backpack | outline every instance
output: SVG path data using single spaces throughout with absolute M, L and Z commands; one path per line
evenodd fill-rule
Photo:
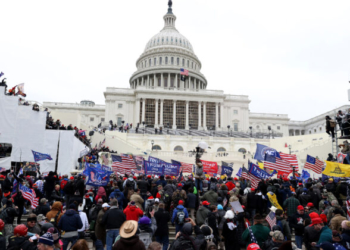
M 164 195 L 164 199 L 163 200 L 165 204 L 169 202 L 170 200 L 170 195 L 166 193 Z
M 55 217 L 50 220 L 50 224 L 51 222 L 54 226 L 55 227 L 57 228 L 57 220 L 61 212 L 59 210 Z
M 62 190 L 63 190 L 66 185 L 68 182 L 68 181 L 63 179 L 60 184 L 61 191 Z
M 281 220 L 277 220 L 276 222 L 276 226 L 277 225 L 280 227 L 281 231 L 284 236 L 284 240 L 287 241 L 287 238 L 285 234 L 284 235 L 283 225 Z
M 336 126 L 336 122 L 333 120 L 329 120 L 330 124 L 331 129 L 332 128 L 335 128 Z
M 189 240 L 184 239 L 180 239 L 178 242 L 177 246 L 175 246 L 174 250 L 195 250 L 195 249 L 191 241 Z
M 0 215 L 0 219 L 2 219 L 6 224 L 7 222 L 7 220 L 9 217 L 7 212 L 8 208 L 4 208 L 1 212 Z
M 185 214 L 183 210 L 183 209 L 179 210 L 178 209 L 176 216 L 176 223 L 179 225 L 183 225 L 185 220 Z
M 151 233 L 144 231 L 140 231 L 142 232 L 138 235 L 140 240 L 144 243 L 146 250 L 152 241 Z
M 135 184 L 134 180 L 130 181 L 129 178 L 126 182 L 126 187 L 134 189 L 135 185 Z

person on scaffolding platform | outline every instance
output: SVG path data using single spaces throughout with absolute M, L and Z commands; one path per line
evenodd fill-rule
M 332 136 L 333 141 L 334 143 L 335 133 L 334 135 L 334 130 L 336 126 L 336 122 L 333 120 L 328 116 L 325 117 L 326 121 L 326 133 Z

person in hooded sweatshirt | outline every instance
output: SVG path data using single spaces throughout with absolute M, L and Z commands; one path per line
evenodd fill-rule
M 70 242 L 73 245 L 77 242 L 78 238 L 78 230 L 83 227 L 83 224 L 78 212 L 76 210 L 76 205 L 72 203 L 72 204 L 69 205 L 69 208 L 61 218 L 59 222 L 58 223 L 58 228 L 65 232 L 64 234 L 61 234 L 61 236 L 63 244 L 63 250 L 66 250 Z
M 123 208 L 123 202 L 125 198 L 123 192 L 122 193 L 118 187 L 117 185 L 113 192 L 112 191 L 109 197 L 110 200 L 114 198 L 118 200 L 118 204 L 121 209 Z
M 157 212 L 155 212 L 154 217 L 156 220 L 157 225 L 157 229 L 155 233 L 156 241 L 163 245 L 163 250 L 167 250 L 168 249 L 169 241 L 169 230 L 168 223 L 170 220 L 170 216 L 169 212 L 164 210 L 165 208 L 165 204 L 161 203 L 160 202 L 159 208 Z
M 139 217 L 143 216 L 143 211 L 138 207 L 137 207 L 135 202 L 133 201 L 131 201 L 128 206 L 124 209 L 124 213 L 126 216 L 126 220 L 133 220 L 138 221 L 139 219 Z
M 230 250 L 235 250 L 240 249 L 240 247 L 238 243 L 236 225 L 234 222 L 234 214 L 232 210 L 227 210 L 226 213 L 224 217 L 225 221 L 223 226 L 222 235 L 225 239 L 225 249 Z
M 182 228 L 180 233 L 176 235 L 176 238 L 172 245 L 171 244 L 170 250 L 176 250 L 185 248 L 186 249 L 191 249 L 190 246 L 193 249 L 197 249 L 195 242 L 195 239 L 191 236 L 193 231 L 193 227 L 191 223 L 194 223 L 192 222 L 190 223 L 185 223 Z
M 149 217 L 145 216 L 141 217 L 139 221 L 139 226 L 137 234 L 138 234 L 140 239 L 141 235 L 139 234 L 146 235 L 148 234 L 148 239 L 142 242 L 144 243 L 146 248 L 148 248 L 149 245 L 152 241 L 153 236 L 156 231 L 157 227 L 156 219 L 154 217 L 154 211 L 150 211 L 151 219 Z
M 205 219 L 207 218 L 209 211 L 210 213 L 209 207 L 210 203 L 207 201 L 203 201 L 202 204 L 202 206 L 200 206 L 196 214 L 196 220 L 199 227 L 205 223 Z
M 183 206 L 183 202 L 181 199 L 178 204 L 180 204 L 174 209 L 172 217 L 171 222 L 174 226 L 175 223 L 176 229 L 176 233 L 180 231 L 185 223 L 185 219 L 188 218 L 188 213 L 187 209 Z M 184 217 L 182 221 L 179 220 L 180 218 L 181 213 L 184 213 Z
M 144 243 L 142 242 L 136 234 L 138 229 L 138 225 L 137 221 L 131 220 L 129 220 L 124 222 L 120 228 L 120 239 L 115 242 L 112 249 L 115 250 L 127 249 L 128 250 L 146 250 Z

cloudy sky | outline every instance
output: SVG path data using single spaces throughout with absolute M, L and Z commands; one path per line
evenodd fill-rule
M 224 0 L 173 0 L 173 12 L 177 16 L 176 27 L 192 44 L 197 55 L 202 63 L 202 73 L 207 77 L 209 89 L 224 90 L 226 94 L 249 95 L 251 112 L 279 113 L 288 114 L 292 120 L 304 120 L 348 103 L 347 90 L 350 86 L 350 1 L 312 1 L 270 1 L 252 0 L 248 1 Z M 24 82 L 28 100 L 62 102 L 78 102 L 84 99 L 89 99 L 104 105 L 103 91 L 108 87 L 128 88 L 130 75 L 136 70 L 135 62 L 143 51 L 150 38 L 163 28 L 163 16 L 167 11 L 167 0 L 116 0 L 92 1 L 88 0 L 60 1 L 35 0 L 27 1 L 2 1 L 0 19 L 0 71 L 4 71 L 9 87 Z

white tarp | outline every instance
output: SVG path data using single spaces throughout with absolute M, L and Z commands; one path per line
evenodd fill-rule
M 0 143 L 8 143 L 12 144 L 12 150 L 11 157 L 0 159 L 0 166 L 9 169 L 11 166 L 11 161 L 29 161 L 34 162 L 32 150 L 45 154 L 49 154 L 53 160 L 45 160 L 38 162 L 40 165 L 41 172 L 54 171 L 55 167 L 58 143 L 59 136 L 60 138 L 60 148 L 58 166 L 57 172 L 63 174 L 68 174 L 75 166 L 80 153 L 85 147 L 74 135 L 74 131 L 50 130 L 45 130 L 46 118 L 46 112 L 41 112 L 33 111 L 31 106 L 18 105 L 18 97 L 4 95 L 4 87 L 0 87 Z

